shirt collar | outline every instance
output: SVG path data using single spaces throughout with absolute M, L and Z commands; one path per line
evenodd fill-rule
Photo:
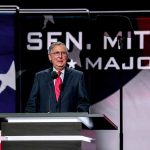
M 64 68 L 62 71 L 61 69 L 61 74 L 64 74 L 65 70 Z M 54 68 L 53 66 L 53 71 L 59 72 Z

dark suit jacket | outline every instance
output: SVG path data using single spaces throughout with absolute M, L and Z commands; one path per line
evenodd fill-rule
M 72 69 L 66 67 L 65 69 L 65 73 L 63 82 L 61 90 L 61 94 L 60 98 L 58 102 L 56 102 L 56 98 L 54 88 L 54 84 L 52 76 L 51 77 L 52 68 L 47 69 L 39 72 L 35 74 L 34 82 L 33 85 L 25 110 L 25 112 L 74 112 L 88 112 L 89 110 L 89 104 L 88 97 L 85 85 L 84 77 L 83 72 Z

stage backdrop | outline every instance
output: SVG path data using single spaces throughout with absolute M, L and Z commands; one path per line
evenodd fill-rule
M 13 112 L 17 110 L 17 112 L 23 112 L 30 93 L 34 75 L 36 72 L 44 69 L 50 67 L 50 63 L 48 60 L 47 52 L 48 48 L 52 42 L 61 41 L 65 43 L 69 49 L 69 55 L 68 66 L 80 70 L 84 72 L 86 81 L 87 88 L 89 95 L 91 104 L 90 111 L 92 113 L 97 113 L 106 115 L 112 122 L 118 126 L 118 130 L 113 131 L 109 130 L 95 131 L 96 135 L 96 146 L 98 150 L 119 150 L 121 141 L 120 136 L 123 131 L 123 150 L 149 150 L 150 128 L 149 114 L 150 96 L 149 92 L 150 90 L 149 82 L 150 78 L 150 53 L 149 49 L 150 31 L 150 12 L 136 12 L 92 12 L 85 9 L 79 10 L 28 10 L 20 9 L 16 22 L 17 29 L 14 35 L 14 21 L 12 13 L 5 15 L 0 15 L 0 19 L 4 19 L 0 23 L 1 44 L 0 51 L 2 59 L 0 59 L 2 71 L 0 73 L 0 105 L 5 99 L 6 109 L 1 105 L 0 112 Z M 15 82 L 5 82 L 9 79 L 15 81 L 14 66 L 15 62 L 14 57 L 16 58 L 16 71 L 17 95 L 15 100 Z M 7 100 L 2 97 L 5 92 L 12 98 Z M 14 54 L 14 48 L 15 38 L 17 46 L 16 49 L 17 53 Z M 13 73 L 10 78 L 7 78 L 11 70 Z M 123 109 L 119 109 L 121 105 Z M 17 102 L 17 109 L 15 108 Z

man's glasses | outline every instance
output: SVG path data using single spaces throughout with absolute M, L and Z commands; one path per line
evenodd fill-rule
M 49 54 L 53 54 L 55 57 L 64 56 L 64 57 L 67 56 L 67 52 L 52 52 Z

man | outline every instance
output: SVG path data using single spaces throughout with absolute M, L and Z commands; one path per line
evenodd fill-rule
M 66 66 L 68 58 L 68 50 L 64 43 L 60 42 L 56 42 L 51 45 L 48 51 L 48 57 L 50 61 L 53 65 L 54 66 L 50 68 L 39 72 L 35 74 L 35 76 L 33 86 L 24 112 L 77 112 L 88 112 L 89 110 L 89 103 L 86 89 L 85 84 L 83 72 L 75 70 L 76 69 L 71 69 Z M 55 89 L 58 94 L 58 97 L 55 91 Z M 61 75 L 58 75 L 58 71 L 59 73 Z M 57 84 L 61 84 L 59 85 L 57 87 Z

